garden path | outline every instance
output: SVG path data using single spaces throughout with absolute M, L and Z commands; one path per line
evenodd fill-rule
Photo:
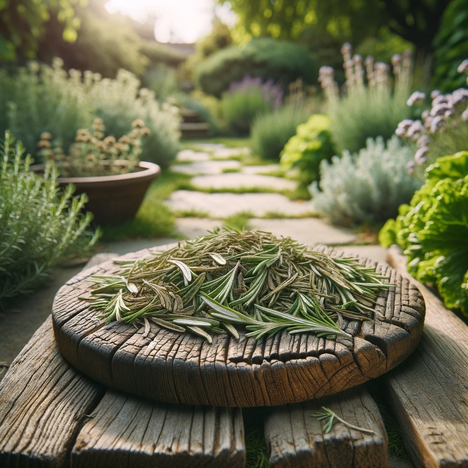
M 334 245 L 342 245 L 356 242 L 357 236 L 351 230 L 334 227 L 319 219 L 314 217 L 308 200 L 295 200 L 294 193 L 297 188 L 297 182 L 283 173 L 279 164 L 264 164 L 250 156 L 248 147 L 230 148 L 222 144 L 208 143 L 194 144 L 191 149 L 184 149 L 178 154 L 176 163 L 172 165 L 171 170 L 192 176 L 190 183 L 194 190 L 175 190 L 166 202 L 169 207 L 179 213 L 195 213 L 200 217 L 178 217 L 177 226 L 180 235 L 189 238 L 195 237 L 225 223 L 226 218 L 242 215 L 245 219 L 248 227 L 269 231 L 276 235 L 290 236 L 305 244 L 324 243 Z

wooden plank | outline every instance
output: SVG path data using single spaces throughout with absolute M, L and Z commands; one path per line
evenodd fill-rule
M 399 272 L 417 285 L 423 296 L 426 303 L 426 320 L 422 339 L 412 357 L 385 378 L 390 400 L 402 430 L 407 448 L 417 466 L 426 468 L 441 467 L 468 467 L 468 327 L 453 313 L 445 308 L 442 302 L 430 290 L 413 279 L 406 271 L 406 259 L 398 248 L 394 246 L 389 249 L 388 260 Z
M 242 414 L 240 409 L 171 405 L 148 400 L 109 390 L 80 432 L 72 452 L 72 468 L 124 468 L 131 466 L 142 468 L 157 467 L 217 467 L 230 468 L 243 467 L 245 463 L 245 449 Z
M 316 468 L 384 468 L 388 467 L 387 448 L 387 438 L 385 428 L 376 404 L 363 387 L 357 388 L 319 399 L 265 410 L 265 436 L 269 453 L 270 467 Z M 351 424 L 375 431 L 374 436 L 350 429 L 341 423 L 335 423 L 331 432 L 326 435 L 322 429 L 323 424 L 316 419 L 316 414 L 323 406 L 332 409 L 340 417 Z
M 76 372 L 60 355 L 53 336 L 51 316 L 38 330 L 13 362 L 9 370 L 0 384 L 0 464 L 2 468 L 23 466 L 46 467 L 57 467 L 63 464 L 74 442 L 76 434 L 87 414 L 92 411 L 106 390 L 83 375 Z

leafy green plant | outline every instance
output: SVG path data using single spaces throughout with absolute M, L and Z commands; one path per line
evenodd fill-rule
M 315 84 L 318 73 L 318 66 L 305 47 L 291 42 L 264 37 L 253 40 L 244 46 L 233 46 L 220 50 L 209 57 L 197 67 L 195 78 L 196 83 L 205 93 L 220 97 L 229 87 L 232 82 L 242 79 L 247 73 L 255 77 L 259 77 L 264 81 L 271 79 L 276 83 L 281 83 L 284 89 L 291 83 L 301 77 L 307 84 Z
M 337 85 L 334 81 L 332 67 L 321 67 L 319 80 L 323 88 L 328 101 L 329 115 L 331 119 L 331 130 L 333 141 L 338 152 L 346 150 L 353 152 L 358 151 L 365 146 L 367 138 L 374 138 L 381 136 L 386 140 L 392 136 L 399 121 L 409 116 L 410 112 L 406 104 L 409 94 L 411 79 L 411 53 L 406 53 L 401 56 L 396 53 L 392 59 L 394 83 L 389 76 L 389 66 L 380 62 L 374 63 L 372 57 L 368 57 L 364 63 L 359 55 L 351 56 L 351 48 L 350 44 L 345 44 L 342 49 L 344 61 L 347 95 L 340 97 Z
M 149 333 L 150 320 L 163 327 L 179 332 L 191 331 L 211 342 L 213 333 L 229 333 L 239 339 L 238 326 L 246 327 L 248 334 L 256 339 L 284 330 L 294 333 L 310 332 L 322 336 L 349 336 L 340 326 L 344 317 L 360 320 L 373 320 L 373 303 L 382 289 L 390 287 L 374 269 L 365 267 L 352 258 L 334 257 L 310 250 L 289 238 L 278 239 L 267 233 L 256 231 L 236 231 L 226 229 L 180 244 L 176 247 L 142 259 L 117 261 L 122 270 L 113 275 L 92 277 L 93 286 L 90 297 L 84 297 L 106 322 L 119 321 L 126 323 L 142 321 Z
M 70 155 L 65 155 L 60 144 L 53 146 L 51 142 L 52 137 L 51 133 L 42 133 L 38 146 L 42 149 L 38 152 L 42 159 L 56 165 L 63 177 L 71 177 L 100 176 L 122 174 L 134 172 L 139 164 L 139 157 L 141 153 L 142 137 L 151 133 L 142 120 L 135 120 L 132 124 L 132 131 L 116 140 L 113 136 L 105 136 L 104 132 L 105 128 L 102 119 L 96 118 L 93 123 L 93 134 L 85 129 L 78 130 L 75 142 L 70 148 Z
M 282 151 L 286 144 L 296 133 L 297 127 L 301 124 L 307 121 L 311 113 L 309 108 L 305 106 L 287 104 L 271 112 L 257 116 L 254 121 L 251 132 L 251 146 L 252 152 L 264 159 L 271 160 L 278 160 Z
M 320 164 L 322 160 L 331 158 L 334 154 L 334 150 L 331 139 L 330 128 L 330 120 L 328 116 L 320 114 L 315 114 L 307 122 L 298 126 L 296 135 L 291 138 L 287 143 L 281 155 L 281 165 L 285 170 L 296 169 L 299 171 L 299 177 L 302 182 L 307 184 L 315 180 L 318 180 L 320 176 L 319 171 Z
M 385 146 L 384 139 L 380 137 L 375 140 L 368 139 L 366 148 L 360 150 L 358 154 L 353 155 L 348 151 L 343 152 L 342 158 L 336 156 L 332 158 L 332 162 L 322 161 L 320 168 L 320 183 L 315 182 L 309 187 L 313 198 L 312 203 L 312 209 L 336 224 L 345 224 L 374 223 L 383 222 L 396 215 L 401 204 L 409 201 L 414 193 L 420 187 L 421 182 L 407 173 L 406 166 L 412 158 L 412 151 L 407 147 L 402 145 L 395 135 Z
M 426 170 L 426 183 L 414 195 L 409 205 L 402 205 L 399 210 L 399 216 L 394 220 L 388 220 L 380 234 L 379 239 L 384 248 L 397 243 L 408 257 L 408 271 L 420 281 L 434 284 L 438 289 L 447 307 L 461 310 L 464 314 L 468 315 L 468 158 L 468 152 L 464 151 L 451 156 L 441 157 Z
M 43 178 L 28 169 L 32 161 L 29 156 L 24 159 L 24 149 L 21 141 L 15 144 L 11 134 L 7 132 L 0 151 L 0 306 L 4 306 L 8 300 L 20 294 L 26 294 L 31 292 L 47 279 L 52 267 L 74 256 L 84 257 L 99 237 L 99 232 L 93 233 L 87 229 L 92 219 L 92 213 L 81 214 L 82 208 L 87 200 L 84 195 L 73 199 L 73 186 L 67 186 L 63 191 L 57 188 L 56 173 L 51 167 L 46 168 Z
M 124 70 L 120 70 L 116 79 L 102 79 L 101 75 L 87 71 L 83 73 L 73 69 L 68 73 L 62 68 L 63 62 L 56 58 L 52 67 L 31 62 L 27 68 L 21 68 L 11 75 L 4 71 L 0 71 L 0 131 L 10 130 L 22 140 L 29 153 L 36 154 L 36 144 L 42 133 L 49 132 L 60 141 L 66 153 L 74 141 L 77 130 L 90 128 L 95 117 L 101 117 L 106 123 L 107 132 L 112 135 L 124 135 L 131 130 L 131 123 L 137 119 L 143 119 L 151 132 L 142 147 L 141 159 L 155 162 L 164 167 L 174 158 L 178 150 L 180 117 L 177 108 L 165 102 L 158 102 L 153 92 L 140 86 L 140 82 L 136 76 Z

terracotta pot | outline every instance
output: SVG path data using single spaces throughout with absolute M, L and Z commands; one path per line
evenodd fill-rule
M 58 177 L 59 185 L 73 184 L 76 188 L 75 194 L 86 193 L 89 200 L 85 206 L 86 210 L 94 213 L 94 222 L 99 225 L 109 224 L 119 221 L 130 220 L 134 218 L 152 181 L 160 175 L 160 167 L 156 164 L 149 162 L 140 162 L 138 171 L 132 173 L 106 176 L 76 177 Z M 37 172 L 43 172 L 45 165 L 37 165 L 30 167 Z

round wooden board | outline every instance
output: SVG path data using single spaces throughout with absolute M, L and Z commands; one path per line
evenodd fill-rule
M 283 404 L 302 401 L 338 392 L 363 383 L 388 371 L 408 357 L 418 344 L 422 333 L 425 313 L 425 306 L 422 296 L 415 286 L 390 267 L 377 264 L 378 271 L 389 276 L 395 287 L 382 292 L 378 300 L 375 321 L 362 322 L 346 321 L 346 331 L 352 335 L 352 339 L 339 337 L 336 341 L 305 334 L 291 335 L 285 332 L 257 341 L 242 335 L 239 341 L 227 335 L 215 335 L 212 344 L 199 337 L 186 333 L 181 334 L 152 325 L 148 336 L 144 337 L 144 328 L 116 323 L 105 325 L 80 297 L 88 294 L 90 285 L 88 279 L 91 275 L 112 273 L 119 268 L 110 261 L 84 271 L 67 282 L 56 295 L 53 307 L 54 332 L 58 346 L 65 358 L 81 371 L 104 385 L 145 397 L 172 403 L 246 407 Z M 150 254 L 150 249 L 127 255 L 126 258 L 135 258 Z M 317 250 L 338 254 L 335 250 L 316 246 Z M 377 263 L 359 257 L 362 263 L 373 266 Z

